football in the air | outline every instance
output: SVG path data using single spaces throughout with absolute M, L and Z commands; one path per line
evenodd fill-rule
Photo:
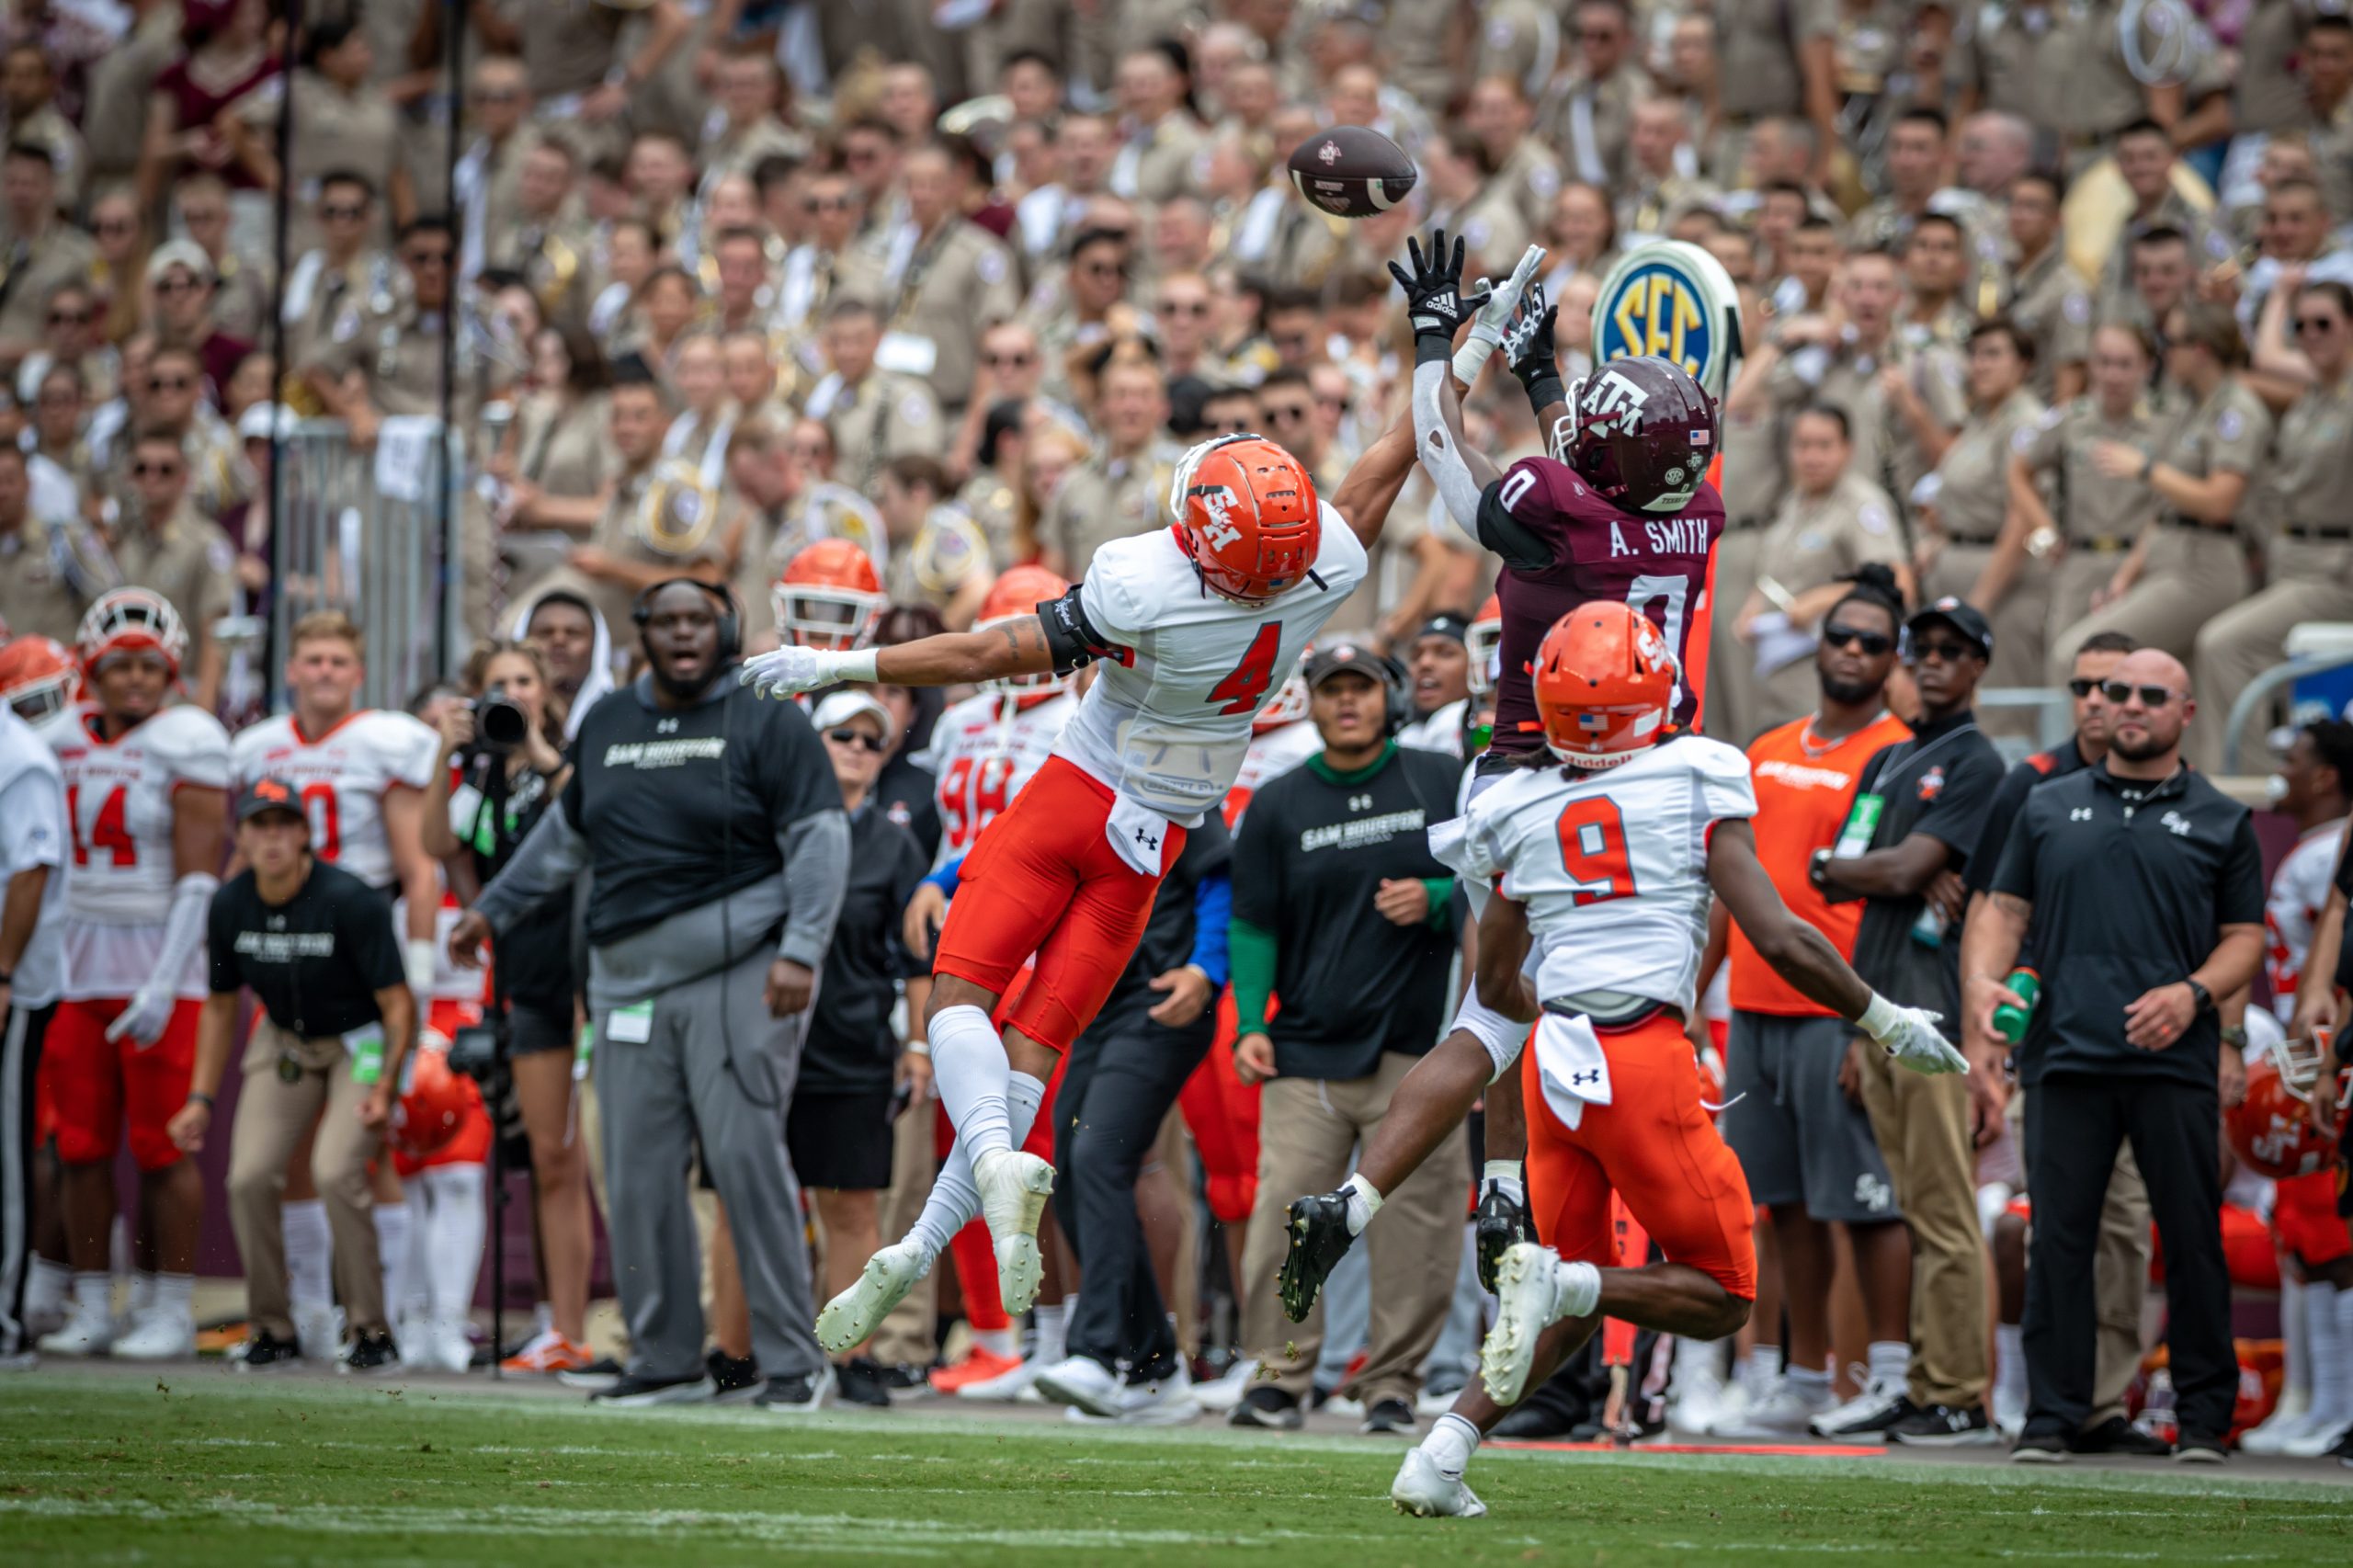
M 1409 193 L 1418 177 L 1415 164 L 1394 142 L 1373 130 L 1358 126 L 1336 126 L 1306 140 L 1290 155 L 1288 167 L 1295 187 L 1310 204 L 1325 212 L 1345 219 L 1362 219 L 1391 209 Z

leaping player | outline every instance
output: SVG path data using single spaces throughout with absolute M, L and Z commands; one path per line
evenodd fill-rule
M 1506 1249 L 1498 1270 L 1499 1315 L 1482 1349 L 1482 1375 L 1404 1460 L 1391 1493 L 1398 1508 L 1415 1515 L 1479 1516 L 1485 1508 L 1461 1479 L 1483 1433 L 1608 1317 L 1706 1341 L 1736 1333 L 1754 1301 L 1753 1204 L 1741 1168 L 1703 1107 L 1694 1055 L 1685 1035 L 1713 891 L 1772 968 L 1808 997 L 1836 1010 L 1906 1066 L 1927 1074 L 1968 1070 L 1937 1029 L 1935 1014 L 1898 1006 L 1870 990 L 1813 926 L 1790 914 L 1756 857 L 1748 761 L 1735 747 L 1679 731 L 1671 719 L 1681 686 L 1665 639 L 1652 620 L 1620 599 L 1584 604 L 1555 624 L 1536 652 L 1529 686 L 1543 749 L 1480 794 L 1464 817 L 1432 830 L 1433 851 L 1469 881 L 1496 885 L 1479 928 L 1475 987 L 1483 1005 L 1518 1028 L 1538 1025 L 1521 1070 L 1529 1131 L 1529 1189 L 1539 1237 Z M 1613 1189 L 1668 1260 L 1636 1268 L 1614 1267 Z
M 1402 419 L 1373 443 L 1326 503 L 1296 457 L 1262 437 L 1225 437 L 1188 452 L 1170 492 L 1174 527 L 1117 540 L 1097 551 L 1082 584 L 1028 616 L 983 631 L 931 637 L 880 651 L 833 653 L 790 647 L 751 661 L 742 678 L 783 694 L 847 679 L 939 686 L 1102 665 L 1045 767 L 969 855 L 937 951 L 927 1027 L 937 1086 L 960 1136 L 929 1200 L 960 1223 L 978 1209 L 993 1235 L 1006 1311 L 1026 1311 L 1040 1283 L 1035 1232 L 1052 1184 L 1045 1161 L 1019 1152 L 1053 1061 L 1087 1025 L 1134 952 L 1164 869 L 1180 854 L 1187 827 L 1218 806 L 1239 769 L 1258 709 L 1289 679 L 1303 648 L 1365 576 L 1371 546 L 1412 465 L 1412 432 Z M 909 1241 L 884 1247 L 819 1317 L 819 1339 L 829 1346 L 859 1342 L 922 1275 L 921 1251 Z M 1459 244 L 1448 267 L 1441 233 L 1414 313 L 1450 338 L 1481 301 L 1462 300 Z M 1003 993 L 1032 954 L 1036 968 L 1000 1039 L 989 1020 Z

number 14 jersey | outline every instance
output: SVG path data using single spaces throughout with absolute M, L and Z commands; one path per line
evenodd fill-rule
M 1512 771 L 1476 796 L 1462 817 L 1431 829 L 1432 852 L 1461 873 L 1484 881 L 1500 877 L 1501 895 L 1525 905 L 1540 961 L 1539 999 L 1550 1004 L 1584 993 L 1618 992 L 1692 1011 L 1711 896 L 1707 869 L 1707 838 L 1715 822 L 1753 817 L 1756 809 L 1747 758 L 1738 750 L 1704 736 L 1688 735 L 1654 747 L 1615 769 L 1588 773 L 1557 765 Z

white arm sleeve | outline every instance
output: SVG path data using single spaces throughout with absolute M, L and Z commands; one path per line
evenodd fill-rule
M 219 884 L 217 877 L 197 871 L 181 876 L 175 883 L 155 982 L 167 988 L 175 987 L 204 935 L 210 902 Z
M 1439 398 L 1450 365 L 1440 359 L 1415 366 L 1413 386 L 1413 412 L 1418 454 L 1458 530 L 1478 550 L 1486 548 L 1477 536 L 1475 522 L 1482 491 L 1468 469 L 1441 415 Z

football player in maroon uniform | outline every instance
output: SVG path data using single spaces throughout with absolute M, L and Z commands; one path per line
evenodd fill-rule
M 1725 525 L 1722 497 L 1705 475 L 1721 433 L 1715 403 L 1678 364 L 1658 357 L 1614 358 L 1564 391 L 1553 348 L 1554 314 L 1538 284 L 1528 287 L 1500 343 L 1557 455 L 1523 459 L 1503 472 L 1464 438 L 1452 331 L 1467 312 L 1460 286 L 1464 247 L 1438 232 L 1428 256 L 1408 240 L 1410 269 L 1391 264 L 1406 292 L 1416 335 L 1414 410 L 1417 452 L 1459 529 L 1502 558 L 1500 673 L 1493 741 L 1476 764 L 1472 796 L 1527 755 L 1544 753 L 1529 668 L 1544 636 L 1562 616 L 1589 600 L 1620 599 L 1658 626 L 1681 673 L 1672 699 L 1671 724 L 1687 729 L 1698 719 L 1714 546 Z M 1337 1192 L 1297 1199 L 1289 1210 L 1290 1249 L 1279 1281 L 1287 1315 L 1303 1321 L 1325 1278 L 1381 1201 L 1485 1095 L 1486 1160 L 1476 1226 L 1479 1275 L 1490 1290 L 1503 1252 L 1529 1235 L 1519 1167 L 1526 1142 L 1515 1063 L 1528 1031 L 1481 1004 L 1474 987 L 1466 994 L 1449 1036 L 1408 1074 L 1358 1169 Z M 1486 901 L 1483 888 L 1468 890 L 1477 910 Z

